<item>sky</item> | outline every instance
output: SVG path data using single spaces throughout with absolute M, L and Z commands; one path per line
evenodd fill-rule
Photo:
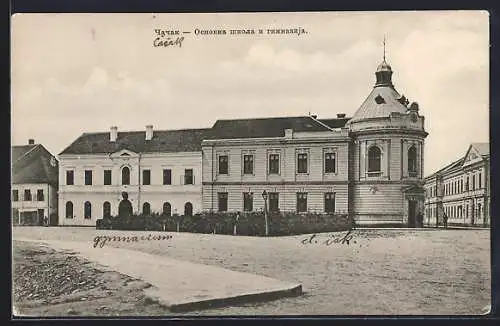
M 11 145 L 25 145 L 31 137 L 56 155 L 84 132 L 107 132 L 111 126 L 118 126 L 118 131 L 145 130 L 145 125 L 152 124 L 156 130 L 211 127 L 217 119 L 316 115 L 320 118 L 334 118 L 338 112 L 351 117 L 374 87 L 376 66 L 382 61 L 384 34 L 386 38 L 386 59 L 392 67 L 394 87 L 411 101 L 418 102 L 428 136 L 425 143 L 424 170 L 427 175 L 464 155 L 471 142 L 489 142 L 489 17 L 487 11 L 415 11 L 411 12 L 353 12 L 197 14 L 17 14 L 12 18 L 11 67 Z M 155 29 L 187 31 L 180 46 L 154 47 Z M 227 29 L 264 29 L 263 35 L 194 35 L 195 30 Z M 267 35 L 265 30 L 274 28 L 303 28 L 307 34 Z

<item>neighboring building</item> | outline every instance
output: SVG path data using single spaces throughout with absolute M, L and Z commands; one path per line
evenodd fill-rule
M 426 197 L 425 206 L 425 220 L 428 225 L 442 224 L 444 214 L 448 215 L 448 224 L 467 225 L 490 226 L 490 160 L 489 143 L 472 143 L 464 156 L 425 178 Z
M 223 211 L 248 211 L 264 209 L 264 200 L 261 194 L 266 190 L 269 194 L 269 210 L 274 210 L 306 212 L 304 211 L 348 213 L 349 171 L 349 148 L 351 141 L 348 128 L 343 128 L 347 119 L 343 118 L 326 121 L 332 124 L 337 124 L 340 128 L 332 128 L 325 123 L 310 116 L 298 117 L 234 120 L 219 120 L 213 125 L 211 139 L 203 140 L 203 207 L 208 210 Z
M 56 159 L 45 147 L 40 144 L 35 144 L 34 140 L 30 139 L 27 145 L 13 146 L 11 160 L 12 164 L 11 195 L 13 225 L 43 225 L 45 217 L 51 225 L 57 225 L 57 200 L 58 178 L 58 163 Z
M 424 122 L 424 117 L 420 115 L 417 103 L 411 103 L 396 91 L 392 83 L 392 70 L 385 60 L 377 67 L 375 87 L 351 119 L 340 113 L 335 119 L 319 119 L 315 116 L 228 120 L 219 120 L 209 129 L 153 132 L 151 126 L 144 132 L 132 132 L 118 133 L 114 127 L 110 133 L 84 134 L 60 154 L 60 224 L 95 225 L 95 219 L 110 213 L 115 215 L 122 201 L 121 193 L 127 192 L 135 212 L 154 211 L 161 213 L 168 203 L 168 211 L 175 209 L 181 214 L 202 211 L 253 211 L 264 209 L 263 191 L 267 191 L 269 210 L 276 211 L 341 213 L 350 214 L 361 224 L 393 224 L 415 226 L 418 212 L 423 212 L 424 200 L 423 177 Z M 188 169 L 195 185 L 183 185 Z M 170 171 L 171 184 L 164 185 L 166 168 Z M 124 171 L 127 179 L 129 184 L 123 185 Z M 152 184 L 144 185 L 142 180 L 148 180 Z M 109 182 L 104 181 L 107 172 Z
M 132 205 L 133 213 L 191 214 L 201 210 L 201 142 L 207 132 L 207 129 L 174 130 L 168 131 L 154 131 L 152 126 L 147 126 L 144 132 L 118 132 L 116 127 L 111 127 L 110 132 L 100 133 L 84 133 L 59 154 L 60 163 L 59 188 L 59 206 L 60 212 L 59 221 L 60 225 L 95 225 L 96 221 L 104 216 L 117 216 L 124 193 L 128 194 L 128 199 Z

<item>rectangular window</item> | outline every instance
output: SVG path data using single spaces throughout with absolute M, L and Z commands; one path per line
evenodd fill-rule
M 112 174 L 111 170 L 104 170 L 104 175 L 103 177 L 104 181 L 104 185 L 111 185 L 112 178 Z
M 334 173 L 336 172 L 335 165 L 335 159 L 336 161 L 335 155 L 336 157 L 335 153 L 325 153 L 325 173 Z
M 171 173 L 171 169 L 163 169 L 163 185 L 171 185 L 172 174 Z
M 44 201 L 44 193 L 43 189 L 38 189 L 37 192 L 37 201 Z
M 147 169 L 149 170 L 143 170 L 142 181 L 143 181 L 143 185 L 150 185 L 151 183 L 151 170 Z
M 226 155 L 220 155 L 218 159 L 218 174 L 228 175 L 228 156 Z
M 482 177 L 481 173 L 479 173 L 478 178 L 478 188 L 482 188 Z
M 329 193 L 325 193 L 324 204 L 325 212 L 328 213 L 332 214 L 335 213 L 335 193 L 331 193 L 331 192 Z
M 244 162 L 243 171 L 244 174 L 253 174 L 254 168 L 254 164 L 253 166 L 254 160 L 254 159 L 253 155 L 244 155 L 243 158 Z
M 297 173 L 308 173 L 308 160 L 307 153 L 299 153 L 297 156 Z
M 269 154 L 269 174 L 278 174 L 280 173 L 279 164 L 280 166 L 279 158 L 279 154 Z
M 475 175 L 473 175 L 472 178 L 472 190 L 475 190 L 476 183 L 475 185 L 476 181 Z
M 462 194 L 463 190 L 463 179 L 461 179 L 460 182 L 460 191 Z
M 12 200 L 15 201 L 19 201 L 19 194 L 18 190 L 12 190 Z
M 92 170 L 85 170 L 85 185 L 92 185 Z
M 278 212 L 279 210 L 279 193 L 273 192 L 272 192 L 268 194 L 269 198 L 268 197 L 269 203 L 269 211 L 272 212 Z
M 219 192 L 218 195 L 218 211 L 221 212 L 226 212 L 228 209 L 228 193 L 226 192 Z
M 297 193 L 297 204 L 296 206 L 297 212 L 307 212 L 307 193 Z
M 66 185 L 74 185 L 74 171 L 72 170 L 67 170 L 66 173 Z
M 245 192 L 247 193 L 243 193 L 243 199 L 244 205 L 243 210 L 247 212 L 249 212 L 253 211 L 253 193 Z
M 24 192 L 24 201 L 31 201 L 32 199 L 31 193 L 30 189 L 25 189 Z
M 186 185 L 190 185 L 194 184 L 194 182 L 193 169 L 185 169 L 184 180 L 184 184 Z

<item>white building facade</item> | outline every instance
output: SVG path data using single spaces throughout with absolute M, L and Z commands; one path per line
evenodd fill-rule
M 442 225 L 444 214 L 448 217 L 448 225 L 487 226 L 491 226 L 490 201 L 490 166 L 489 143 L 472 143 L 464 156 L 425 178 L 425 187 L 426 191 L 425 210 L 426 223 L 431 226 Z
M 204 211 L 235 212 L 250 212 L 264 209 L 264 190 L 268 195 L 268 208 L 272 211 L 307 213 L 349 214 L 360 224 L 384 224 L 418 226 L 424 209 L 423 169 L 424 165 L 424 142 L 427 135 L 418 105 L 397 92 L 392 82 L 393 71 L 384 59 L 375 72 L 376 81 L 370 93 L 350 119 L 339 113 L 335 119 L 320 119 L 316 116 L 262 118 L 254 119 L 218 120 L 211 128 L 165 131 L 154 131 L 151 125 L 144 131 L 118 133 L 116 127 L 105 133 L 84 133 L 60 154 L 59 195 L 60 225 L 85 225 L 94 226 L 97 219 L 110 215 L 118 215 L 122 208 L 132 206 L 133 213 L 155 213 L 188 215 Z
M 133 214 L 193 214 L 201 211 L 201 138 L 205 131 L 201 129 L 189 130 L 153 131 L 151 126 L 147 126 L 146 132 L 118 132 L 116 127 L 112 127 L 109 133 L 84 134 L 60 154 L 59 195 L 59 224 L 64 225 L 82 225 L 95 226 L 96 220 L 108 216 L 117 216 L 124 193 L 132 205 Z

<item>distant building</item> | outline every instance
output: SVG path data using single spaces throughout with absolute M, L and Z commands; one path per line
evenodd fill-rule
M 388 224 L 417 226 L 417 215 L 424 210 L 423 161 L 424 141 L 428 133 L 424 130 L 424 117 L 420 115 L 417 102 L 411 103 L 396 91 L 392 81 L 393 71 L 384 59 L 375 72 L 376 81 L 373 89 L 351 119 L 340 113 L 333 119 L 320 119 L 316 116 L 284 117 L 254 119 L 218 120 L 211 128 L 173 131 L 154 131 L 151 125 L 143 131 L 117 133 L 116 126 L 106 133 L 84 133 L 60 154 L 60 225 L 95 225 L 95 220 L 104 216 L 117 214 L 121 206 L 132 204 L 134 213 L 153 212 L 171 214 L 173 210 L 186 215 L 202 211 L 241 212 L 264 209 L 264 190 L 268 195 L 268 208 L 272 211 L 314 212 L 352 215 L 359 224 Z M 122 193 L 127 193 L 128 201 L 123 198 Z
M 30 139 L 27 145 L 13 146 L 11 159 L 12 165 L 12 197 L 11 201 L 12 205 L 12 216 L 14 225 L 43 225 L 45 217 L 52 226 L 57 224 L 58 163 L 56 159 L 45 147 L 40 144 L 35 144 L 34 140 Z
M 442 224 L 444 214 L 448 215 L 448 224 L 465 225 L 490 226 L 490 160 L 489 143 L 472 143 L 464 156 L 425 178 L 426 199 L 425 202 L 425 222 L 430 225 Z
M 125 194 L 132 206 L 133 214 L 149 213 L 190 215 L 201 210 L 201 166 L 202 162 L 201 143 L 208 130 L 199 129 L 156 131 L 149 124 L 144 132 L 118 132 L 117 127 L 111 127 L 110 132 L 92 133 L 84 133 L 59 154 L 60 164 L 59 187 L 59 224 L 64 225 L 82 225 L 95 226 L 96 220 L 106 216 L 117 216 Z

